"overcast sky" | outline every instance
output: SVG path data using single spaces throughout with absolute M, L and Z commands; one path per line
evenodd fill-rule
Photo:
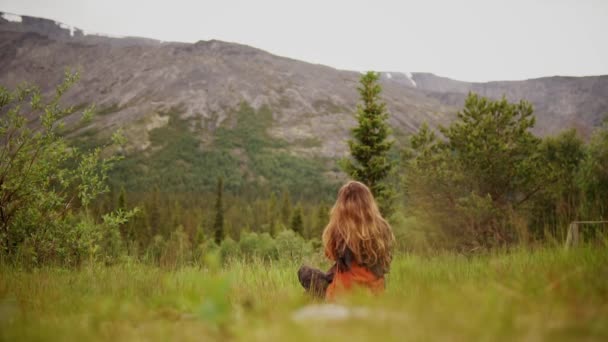
M 511 80 L 556 75 L 589 75 L 608 74 L 608 0 L 403 0 L 399 1 L 377 0 L 370 1 L 348 0 L 222 0 L 214 1 L 192 0 L 151 1 L 119 0 L 0 0 L 0 11 L 50 18 L 90 31 L 119 35 L 143 36 L 162 40 L 191 42 L 214 39 L 242 43 L 263 49 L 275 54 L 349 70 L 360 70 L 428 72 L 466 81 Z

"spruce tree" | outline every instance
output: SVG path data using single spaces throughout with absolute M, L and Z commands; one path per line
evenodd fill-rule
M 352 131 L 352 139 L 348 141 L 350 152 L 350 158 L 343 159 L 340 166 L 350 177 L 367 185 L 374 195 L 383 215 L 388 216 L 392 213 L 392 204 L 394 196 L 394 192 L 384 181 L 394 167 L 394 163 L 388 158 L 388 153 L 395 141 L 387 139 L 391 131 L 387 123 L 388 115 L 385 103 L 380 99 L 381 87 L 378 83 L 379 75 L 374 72 L 369 72 L 361 77 L 358 89 L 362 103 L 357 106 L 357 112 L 356 116 L 358 124 Z
M 282 196 L 281 213 L 281 218 L 284 225 L 286 226 L 289 224 L 292 213 L 292 207 L 289 192 L 287 188 L 284 188 Z
M 325 204 L 321 204 L 318 208 L 316 220 L 315 230 L 312 235 L 314 236 L 312 237 L 318 237 L 320 238 L 325 228 L 329 222 L 329 214 L 330 210 Z
M 303 236 L 303 226 L 302 209 L 300 205 L 297 205 L 295 209 L 292 216 L 290 226 L 293 231 L 301 236 Z
M 161 210 L 160 190 L 158 186 L 159 185 L 155 185 L 152 193 L 148 202 L 148 214 L 147 216 L 149 229 L 151 233 L 151 238 L 161 233 L 161 217 L 162 219 Z
M 132 228 L 133 224 L 132 221 L 120 224 L 119 228 L 122 237 L 129 241 L 132 239 L 133 235 Z M 121 210 L 125 213 L 127 210 L 126 195 L 125 187 L 121 186 L 117 202 L 117 209 Z
M 118 209 L 123 209 L 121 210 L 126 211 L 127 207 L 126 198 L 126 192 L 124 186 L 121 186 L 120 193 L 119 191 L 118 201 L 117 205 Z
M 277 206 L 278 208 L 277 199 L 275 193 L 273 193 L 275 192 L 271 193 L 270 199 L 268 205 L 268 216 L 269 220 L 268 231 L 271 236 L 276 236 L 276 224 L 277 218 L 275 217 L 277 214 Z
M 215 243 L 219 245 L 225 236 L 224 231 L 224 212 L 222 199 L 223 195 L 223 181 L 222 177 L 219 177 L 217 183 L 216 206 L 216 214 L 214 223 L 213 227 L 214 231 L 214 237 Z

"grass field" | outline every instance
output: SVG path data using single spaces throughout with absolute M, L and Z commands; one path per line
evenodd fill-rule
M 445 254 L 430 257 L 399 255 L 395 258 L 385 294 L 377 298 L 355 296 L 342 303 L 360 314 L 347 320 L 293 320 L 293 313 L 312 302 L 303 293 L 294 274 L 300 262 L 267 263 L 257 262 L 235 262 L 221 268 L 211 259 L 206 267 L 188 267 L 175 270 L 166 270 L 133 262 L 112 266 L 92 265 L 76 270 L 53 268 L 22 270 L 0 265 L 0 339 L 4 341 L 45 340 L 135 340 L 181 341 L 186 340 L 315 340 L 439 340 L 462 341 L 538 340 L 567 341 L 608 340 L 608 249 L 596 246 L 579 248 L 567 251 L 560 249 L 521 250 L 474 257 Z

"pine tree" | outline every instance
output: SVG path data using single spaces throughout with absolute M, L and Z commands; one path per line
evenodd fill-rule
M 270 197 L 268 205 L 269 230 L 269 234 L 274 237 L 276 234 L 277 218 L 275 217 L 277 214 L 277 199 L 275 193 L 273 192 Z
M 121 210 L 126 211 L 127 207 L 126 198 L 126 192 L 124 186 L 121 186 L 120 192 L 118 197 L 118 201 L 117 205 L 118 209 L 123 209 Z
M 322 234 L 324 229 L 327 225 L 329 222 L 329 214 L 330 210 L 325 204 L 321 204 L 318 208 L 317 214 L 316 221 L 315 229 L 311 236 L 315 237 L 320 238 Z
M 215 243 L 219 245 L 224 238 L 225 234 L 224 229 L 224 211 L 222 199 L 223 193 L 223 180 L 221 176 L 218 179 L 217 185 L 216 210 L 216 214 L 214 223 L 213 228 L 214 226 L 214 237 Z
M 161 217 L 162 219 L 161 210 L 160 191 L 158 186 L 156 185 L 153 190 L 148 206 L 148 225 L 150 229 L 151 234 L 151 238 L 161 233 Z
M 283 191 L 282 197 L 281 212 L 281 216 L 283 224 L 285 225 L 289 224 L 292 212 L 292 208 L 291 203 L 289 191 L 285 188 Z
M 149 242 L 152 241 L 153 235 L 150 230 L 148 210 L 145 205 L 141 207 L 141 211 L 139 215 L 135 217 L 132 223 L 132 228 L 134 236 L 134 240 L 137 241 L 140 247 L 144 247 L 148 246 Z
M 303 236 L 303 226 L 302 209 L 300 205 L 297 205 L 295 209 L 292 216 L 290 226 L 293 231 L 301 236 Z
M 119 228 L 122 237 L 129 241 L 133 238 L 132 226 L 133 224 L 131 220 L 129 222 L 121 224 Z M 127 212 L 126 194 L 124 187 L 121 186 L 117 202 L 117 209 Z
M 374 72 L 369 72 L 361 77 L 358 90 L 363 103 L 357 106 L 357 112 L 356 116 L 358 124 L 352 131 L 353 139 L 349 140 L 350 158 L 343 159 L 340 164 L 344 172 L 354 179 L 362 182 L 368 186 L 374 195 L 379 205 L 383 215 L 388 216 L 392 213 L 392 204 L 394 196 L 394 191 L 386 185 L 384 181 L 394 167 L 394 163 L 388 158 L 388 153 L 395 141 L 387 139 L 391 131 L 387 123 L 388 115 L 385 103 L 380 99 L 381 87 L 378 83 L 379 75 Z

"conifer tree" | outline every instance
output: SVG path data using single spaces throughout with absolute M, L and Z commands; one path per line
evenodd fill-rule
M 357 106 L 357 112 L 356 116 L 358 124 L 352 131 L 352 139 L 348 141 L 350 152 L 350 158 L 343 159 L 340 166 L 350 177 L 367 185 L 375 196 L 383 215 L 387 216 L 391 215 L 394 192 L 384 181 L 394 167 L 394 163 L 388 158 L 388 153 L 395 141 L 387 139 L 391 131 L 387 123 L 388 115 L 385 103 L 380 99 L 381 87 L 378 83 L 379 75 L 374 72 L 369 72 L 361 77 L 358 89 L 362 103 Z
M 214 238 L 215 242 L 219 245 L 224 238 L 225 234 L 224 229 L 224 211 L 222 199 L 223 195 L 223 180 L 220 176 L 217 183 L 216 206 L 216 214 L 213 227 L 214 231 Z
M 148 214 L 147 216 L 149 229 L 151 233 L 151 238 L 161 233 L 161 214 L 160 209 L 161 211 L 160 190 L 158 186 L 159 185 L 155 185 L 148 205 Z
M 312 233 L 313 237 L 316 237 L 320 238 L 322 234 L 324 229 L 327 225 L 329 222 L 329 214 L 330 210 L 325 204 L 321 204 L 318 208 L 316 220 L 316 223 L 314 232 Z
M 303 226 L 302 209 L 300 205 L 297 205 L 295 209 L 292 216 L 290 226 L 293 231 L 301 236 L 303 236 Z
M 118 201 L 117 205 L 118 209 L 123 209 L 121 210 L 125 211 L 127 206 L 126 199 L 126 192 L 124 186 L 121 186 L 120 192 L 118 197 Z
M 276 224 L 277 218 L 275 217 L 277 213 L 277 199 L 275 193 L 273 192 L 270 197 L 268 205 L 268 213 L 269 223 L 268 227 L 269 231 L 268 231 L 271 236 L 276 236 Z
M 281 216 L 283 224 L 287 226 L 289 224 L 292 212 L 292 208 L 289 191 L 286 187 L 283 191 L 282 197 L 281 212 Z
M 122 237 L 129 241 L 133 238 L 133 222 L 129 220 L 129 222 L 121 224 L 119 227 Z M 121 187 L 117 201 L 117 209 L 127 212 L 126 194 L 125 190 L 123 186 Z

